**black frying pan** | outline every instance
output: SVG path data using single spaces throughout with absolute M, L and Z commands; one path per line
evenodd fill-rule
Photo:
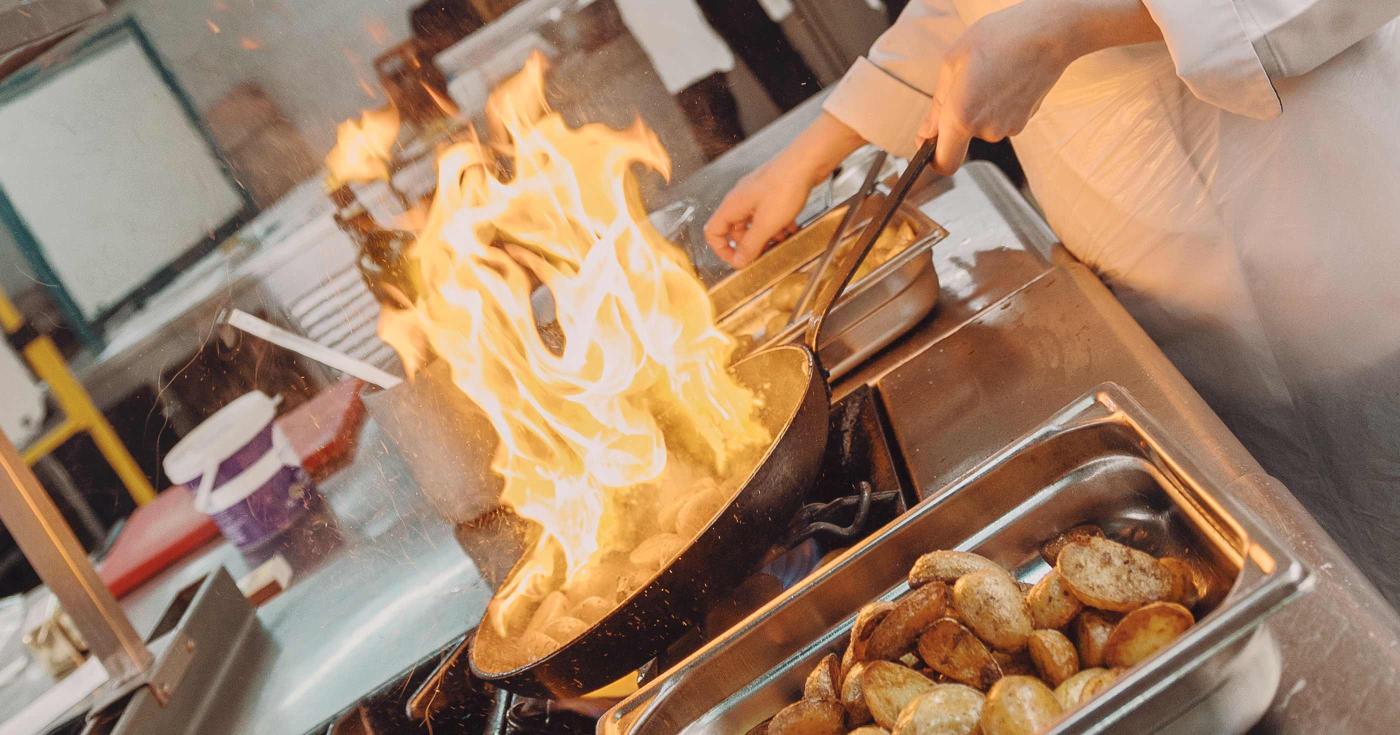
M 829 386 L 816 354 L 824 319 L 934 153 L 932 145 L 927 143 L 914 155 L 880 211 L 864 230 L 858 242 L 831 264 L 832 272 L 816 293 L 804 345 L 784 345 L 763 350 L 741 360 L 733 368 L 739 379 L 764 395 L 763 419 L 775 438 L 731 501 L 679 555 L 655 576 L 586 631 L 543 658 L 512 668 L 503 664 L 503 641 L 490 625 L 480 625 L 469 651 L 473 674 L 509 690 L 531 696 L 572 697 L 595 690 L 640 667 L 678 637 L 700 613 L 702 602 L 734 588 L 757 566 L 775 539 L 780 538 L 818 473 L 826 445 L 830 406 Z

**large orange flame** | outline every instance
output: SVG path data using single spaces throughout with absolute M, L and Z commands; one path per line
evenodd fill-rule
M 389 167 L 392 147 L 397 138 L 400 126 L 399 112 L 391 106 L 381 109 L 365 109 L 359 120 L 346 120 L 337 126 L 337 142 L 324 161 L 334 186 L 349 183 L 363 183 L 378 180 L 388 180 L 390 176 Z
M 504 131 L 507 140 L 492 147 L 476 142 L 456 145 L 441 154 L 437 195 L 411 255 L 425 287 L 411 310 L 387 315 L 380 330 L 413 371 L 429 353 L 448 362 L 455 384 L 487 414 L 500 440 L 492 467 L 504 478 L 504 503 L 540 525 L 544 534 L 500 596 L 505 608 L 492 611 L 500 630 L 512 604 L 538 598 L 607 552 L 631 549 L 639 540 L 625 490 L 657 482 L 677 458 L 713 477 L 722 477 L 739 453 L 765 444 L 769 435 L 756 419 L 756 396 L 727 372 L 735 341 L 716 327 L 709 298 L 681 250 L 661 236 L 647 221 L 632 169 L 638 165 L 669 176 L 671 162 L 655 135 L 639 121 L 625 131 L 594 124 L 571 129 L 544 99 L 544 61 L 538 55 L 494 93 L 487 109 L 492 129 Z M 536 306 L 542 288 L 552 297 L 555 340 L 546 340 L 537 325 L 551 316 Z

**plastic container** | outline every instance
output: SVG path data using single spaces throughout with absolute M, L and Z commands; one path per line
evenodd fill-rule
M 299 458 L 274 421 L 278 401 L 256 391 L 243 395 L 214 414 L 178 443 L 162 461 L 167 474 L 174 483 L 186 485 L 194 494 L 194 508 L 211 516 L 224 536 L 241 550 L 248 551 L 266 544 L 298 521 L 319 502 L 319 494 L 312 479 L 301 466 Z

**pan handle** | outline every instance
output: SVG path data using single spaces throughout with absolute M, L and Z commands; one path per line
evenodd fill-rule
M 813 301 L 812 315 L 805 337 L 805 344 L 816 354 L 818 350 L 821 329 L 828 314 L 875 243 L 935 153 L 935 140 L 929 140 L 922 145 L 911 159 L 891 191 L 882 208 L 866 226 L 854 246 L 834 259 L 830 276 L 822 278 L 822 284 Z

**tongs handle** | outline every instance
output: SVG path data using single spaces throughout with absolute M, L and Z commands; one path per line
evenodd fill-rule
M 824 273 L 830 264 L 852 223 L 877 185 L 879 176 L 887 159 L 887 153 L 881 149 L 874 158 L 859 189 L 849 202 L 821 257 L 809 275 L 807 282 L 793 310 L 793 321 L 801 320 L 805 315 Z
M 892 218 L 933 156 L 936 149 L 934 140 L 929 140 L 922 145 L 910 160 L 901 176 L 892 188 L 882 208 L 865 227 L 855 245 L 834 259 L 830 276 L 822 279 L 822 286 L 818 291 L 805 337 L 806 344 L 814 353 L 818 352 L 821 329 L 833 306 Z

